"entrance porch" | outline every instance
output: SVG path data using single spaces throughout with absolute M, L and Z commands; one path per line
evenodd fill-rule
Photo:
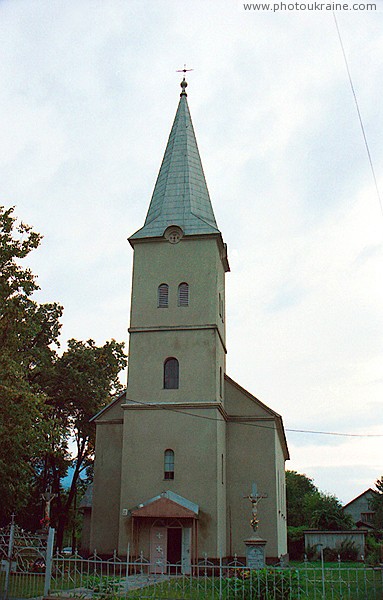
M 198 518 L 199 506 L 173 492 L 167 491 L 149 500 L 130 511 L 131 519 L 131 538 L 133 542 L 133 552 L 136 557 L 145 548 L 149 553 L 152 573 L 162 573 L 177 567 L 185 574 L 190 573 L 191 564 L 197 560 L 198 552 Z

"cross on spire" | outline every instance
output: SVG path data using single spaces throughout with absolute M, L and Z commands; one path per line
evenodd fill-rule
M 186 64 L 184 64 L 184 68 L 180 70 L 175 71 L 178 72 L 183 72 L 185 74 L 187 72 L 195 70 L 193 69 L 188 69 L 186 68 Z
M 180 70 L 175 71 L 178 72 L 183 72 L 184 74 L 183 80 L 182 81 L 180 85 L 182 89 L 181 96 L 187 96 L 186 91 L 187 83 L 185 77 L 185 73 L 194 70 L 192 69 L 188 69 L 186 68 L 186 64 L 184 64 L 184 68 Z

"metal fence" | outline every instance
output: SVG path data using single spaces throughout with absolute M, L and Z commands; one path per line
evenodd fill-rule
M 214 564 L 205 559 L 196 565 L 192 565 L 189 574 L 182 573 L 181 565 L 162 564 L 160 569 L 142 556 L 134 562 L 119 560 L 116 556 L 109 560 L 102 560 L 96 554 L 85 561 L 76 555 L 70 558 L 56 556 L 53 561 L 50 595 L 80 596 L 84 598 L 99 597 L 118 597 L 140 599 L 181 599 L 202 600 L 206 599 L 219 600 L 291 600 L 295 599 L 306 600 L 383 600 L 383 572 L 381 568 L 373 568 L 362 565 L 353 568 L 339 562 L 336 567 L 314 566 L 307 562 L 295 568 L 269 567 L 259 570 L 250 570 L 237 560 L 229 564 Z
M 318 566 L 307 561 L 299 566 L 284 568 L 279 566 L 256 570 L 250 570 L 237 559 L 228 564 L 214 564 L 205 559 L 195 565 L 191 565 L 188 573 L 183 573 L 181 564 L 172 565 L 167 562 L 152 564 L 142 555 L 136 560 L 131 559 L 128 553 L 124 561 L 115 554 L 110 560 L 104 560 L 95 554 L 86 559 L 77 554 L 67 556 L 53 553 L 53 529 L 41 545 L 37 545 L 39 556 L 43 555 L 43 560 L 19 561 L 16 556 L 20 547 L 15 541 L 17 535 L 14 529 L 13 542 L 10 534 L 4 541 L 9 544 L 4 562 L 5 569 L 1 574 L 1 598 L 13 599 L 41 598 L 48 595 L 60 597 L 102 600 L 109 598 L 138 599 L 247 600 L 383 600 L 383 569 L 379 567 L 374 568 L 361 564 L 352 567 L 340 562 L 329 569 L 324 563 Z
M 18 526 L 13 522 L 8 527 L 0 528 L 0 598 L 23 598 L 40 597 L 48 594 L 50 583 L 54 538 L 54 529 L 39 534 L 26 531 Z

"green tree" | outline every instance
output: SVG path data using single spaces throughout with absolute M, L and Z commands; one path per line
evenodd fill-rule
M 57 545 L 61 547 L 65 528 L 76 497 L 81 472 L 93 462 L 95 439 L 95 424 L 90 420 L 98 411 L 109 403 L 113 397 L 121 391 L 122 387 L 118 377 L 119 372 L 126 366 L 126 357 L 123 350 L 124 344 L 112 340 L 98 347 L 92 339 L 84 342 L 71 339 L 68 343 L 68 349 L 56 361 L 46 380 L 41 382 L 49 398 L 49 403 L 53 412 L 56 432 L 52 433 L 50 451 L 46 456 L 44 468 L 45 482 L 52 483 L 54 492 L 57 496 L 55 502 L 55 515 L 57 530 Z M 72 470 L 72 480 L 68 491 L 62 490 L 61 479 L 70 466 Z
M 34 274 L 22 263 L 30 252 L 39 246 L 42 237 L 29 226 L 16 221 L 13 208 L 0 207 L 0 425 L 0 495 L 1 499 L 0 520 L 4 521 L 15 510 L 24 525 L 35 526 L 42 516 L 41 494 L 52 484 L 56 498 L 52 507 L 58 529 L 58 542 L 61 546 L 64 529 L 75 500 L 81 471 L 91 464 L 94 451 L 95 426 L 89 420 L 122 389 L 117 375 L 126 364 L 123 345 L 112 340 L 99 347 L 91 340 L 85 342 L 70 340 L 66 351 L 59 357 L 56 351 L 61 326 L 59 322 L 63 308 L 58 304 L 39 304 L 32 299 L 33 293 L 39 289 Z M 74 470 L 70 490 L 64 491 L 61 486 L 62 479 L 68 472 L 69 466 Z
M 0 408 L 0 493 L 1 500 L 0 518 L 3 522 L 12 511 L 19 510 L 31 493 L 37 458 L 44 450 L 46 428 L 49 422 L 49 412 L 46 408 L 45 397 L 35 382 L 36 375 L 53 363 L 56 355 L 52 345 L 57 344 L 60 327 L 59 320 L 63 308 L 57 304 L 38 304 L 30 298 L 38 288 L 35 277 L 30 270 L 23 265 L 23 261 L 31 251 L 37 248 L 41 240 L 41 236 L 33 231 L 31 227 L 17 221 L 13 214 L 14 209 L 0 206 L 0 393 L 1 397 Z
M 338 530 L 349 529 L 352 524 L 352 520 L 350 516 L 344 513 L 340 502 L 335 496 L 321 492 L 315 485 L 312 479 L 303 474 L 300 474 L 295 471 L 286 471 L 286 478 L 287 513 L 288 533 L 288 545 L 291 558 L 300 558 L 304 552 L 304 530 L 308 529 L 331 530 Z
M 306 524 L 306 517 L 303 506 L 304 500 L 306 496 L 310 496 L 314 494 L 318 491 L 312 479 L 308 477 L 304 474 L 300 474 L 296 471 L 286 470 L 286 486 L 287 508 L 287 522 L 289 526 L 295 527 L 299 527 Z
M 303 509 L 305 517 L 305 521 L 309 528 L 334 531 L 338 530 L 351 529 L 353 522 L 352 517 L 343 511 L 342 505 L 336 496 L 318 491 L 314 493 L 305 496 L 303 502 Z
M 373 490 L 376 492 L 373 497 L 370 501 L 370 506 L 373 511 L 375 511 L 374 520 L 374 527 L 378 530 L 383 530 L 383 476 L 381 476 L 375 483 L 376 490 Z

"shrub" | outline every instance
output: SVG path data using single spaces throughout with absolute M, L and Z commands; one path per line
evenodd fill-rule
M 338 556 L 338 550 L 335 548 L 325 547 L 323 550 L 323 557 L 326 562 L 334 562 L 337 560 Z
M 227 578 L 224 583 L 224 590 L 229 598 L 234 592 L 234 596 L 238 595 L 241 599 L 246 600 L 257 598 L 257 600 L 293 600 L 299 597 L 299 585 L 298 572 L 294 569 L 285 570 L 265 568 L 266 569 L 237 571 L 234 577 Z
M 288 526 L 287 530 L 288 536 L 288 548 L 289 556 L 291 560 L 302 560 L 304 553 L 304 532 L 306 528 L 305 526 L 296 527 Z
M 374 566 L 380 564 L 382 561 L 382 555 L 383 545 L 377 540 L 375 536 L 369 535 L 366 539 L 366 557 L 367 563 Z
M 340 556 L 341 560 L 346 561 L 357 561 L 359 553 L 354 541 L 352 540 L 343 540 L 338 549 L 338 553 Z

